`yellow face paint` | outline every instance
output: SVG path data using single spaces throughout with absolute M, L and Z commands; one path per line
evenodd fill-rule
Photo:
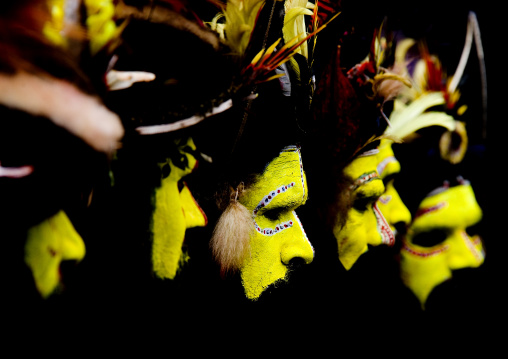
M 53 216 L 30 228 L 27 234 L 27 240 L 25 246 L 25 262 L 31 270 L 33 275 L 36 287 L 42 297 L 47 298 L 58 288 L 61 283 L 60 265 L 63 260 L 74 260 L 79 261 L 83 259 L 85 255 L 85 245 L 82 239 L 75 229 L 63 210 Z
M 242 280 L 246 295 L 250 299 L 257 299 L 265 289 L 276 282 L 285 279 L 288 272 L 288 266 L 293 258 L 302 258 L 306 263 L 310 263 L 314 256 L 314 251 L 294 210 L 306 202 L 308 189 L 305 175 L 303 170 L 299 148 L 295 147 L 287 147 L 266 168 L 256 181 L 242 196 L 239 200 L 253 215 L 255 228 L 250 240 L 250 253 L 240 269 Z
M 184 241 L 186 229 L 191 227 L 204 226 L 208 223 L 206 216 L 193 197 L 185 183 L 181 181 L 183 177 L 192 172 L 197 165 L 197 161 L 192 154 L 183 149 L 187 147 L 195 151 L 196 147 L 190 137 L 186 142 L 179 144 L 179 152 L 185 157 L 187 162 L 185 168 L 179 168 L 169 159 L 160 165 L 163 171 L 165 166 L 169 166 L 170 171 L 168 176 L 162 179 L 161 184 L 155 191 L 155 207 L 152 219 L 153 242 L 152 247 L 152 261 L 154 273 L 160 278 L 174 279 L 183 255 L 182 246 Z M 179 182 L 183 184 L 183 189 L 179 190 Z
M 383 195 L 381 195 L 377 202 L 377 206 L 383 214 L 391 229 L 396 233 L 395 225 L 402 222 L 405 226 L 409 225 L 411 218 L 411 214 L 409 210 L 403 202 L 394 186 L 394 176 L 399 173 L 401 168 L 399 162 L 395 157 L 392 147 L 392 141 L 387 139 L 380 140 L 378 159 L 377 170 L 385 185 L 385 191 Z
M 374 153 L 355 158 L 344 170 L 345 174 L 354 179 L 354 183 L 351 189 L 353 198 L 353 206 L 349 211 L 346 223 L 342 228 L 339 224 L 341 221 L 337 220 L 333 230 L 334 235 L 337 241 L 339 260 L 348 271 L 362 254 L 368 250 L 368 245 L 376 246 L 382 244 L 392 245 L 394 241 L 393 233 L 390 229 L 387 223 L 376 204 L 377 199 L 384 193 L 385 189 L 384 185 L 377 171 L 377 157 Z
M 452 277 L 452 270 L 470 267 L 478 267 L 483 263 L 485 256 L 481 239 L 477 236 L 470 237 L 466 229 L 478 223 L 482 217 L 482 211 L 477 202 L 471 186 L 466 180 L 460 185 L 449 188 L 441 188 L 423 200 L 408 231 L 407 237 L 401 251 L 401 275 L 404 283 L 417 296 L 423 308 L 431 291 L 438 285 Z

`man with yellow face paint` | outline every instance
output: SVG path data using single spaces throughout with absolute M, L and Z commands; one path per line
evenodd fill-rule
M 183 164 L 175 165 L 170 157 L 166 162 L 160 164 L 162 176 L 161 185 L 155 189 L 154 200 L 154 209 L 151 228 L 153 233 L 152 254 L 152 261 L 154 273 L 161 278 L 174 279 L 181 262 L 185 260 L 182 250 L 186 229 L 198 226 L 204 226 L 208 223 L 206 216 L 193 197 L 183 178 L 192 172 L 197 165 L 197 159 L 189 151 L 194 152 L 196 148 L 191 138 L 175 142 L 182 159 Z
M 192 138 L 173 134 L 160 134 L 135 137 L 118 151 L 117 159 L 113 163 L 113 173 L 115 184 L 112 191 L 114 195 L 113 205 L 115 209 L 115 226 L 117 233 L 125 233 L 126 241 L 112 250 L 122 252 L 128 263 L 128 269 L 133 278 L 139 278 L 138 285 L 151 287 L 154 278 L 157 281 L 174 280 L 179 276 L 190 258 L 186 249 L 185 237 L 188 229 L 207 226 L 208 220 L 207 216 L 194 197 L 186 181 L 197 169 L 201 157 Z M 130 275 L 126 275 L 125 279 L 128 285 Z
M 397 44 L 396 63 L 410 75 L 413 86 L 404 89 L 395 101 L 394 109 L 390 117 L 391 126 L 385 131 L 388 135 L 402 140 L 402 144 L 397 144 L 400 156 L 409 172 L 416 172 L 403 178 L 406 182 L 401 185 L 405 188 L 406 202 L 412 210 L 414 218 L 410 224 L 407 235 L 400 237 L 403 241 L 400 253 L 400 273 L 403 283 L 414 293 L 423 309 L 429 295 L 436 286 L 451 278 L 453 269 L 476 267 L 483 263 L 484 257 L 481 241 L 477 236 L 472 240 L 464 229 L 479 223 L 482 213 L 469 183 L 459 177 L 452 188 L 448 183 L 431 192 L 422 200 L 416 193 L 427 187 L 429 182 L 433 186 L 442 181 L 441 176 L 449 176 L 456 171 L 449 164 L 456 165 L 462 161 L 468 142 L 463 123 L 454 119 L 462 115 L 464 107 L 457 106 L 460 96 L 457 89 L 450 86 L 452 78 L 447 81 L 438 58 L 429 54 L 424 45 L 420 46 L 420 51 L 417 56 L 410 55 L 410 51 L 418 43 L 412 39 L 403 39 Z M 386 160 L 380 160 L 380 167 L 391 166 L 400 173 L 400 164 L 395 165 L 391 141 L 386 143 Z M 427 183 L 422 183 L 417 187 L 415 177 L 421 174 Z M 439 150 L 435 148 L 433 135 L 442 136 L 439 140 Z M 450 138 L 453 132 L 456 141 L 453 145 L 445 140 Z M 381 208 L 390 216 L 390 206 L 386 206 Z M 459 70 L 454 76 L 458 78 L 462 75 Z M 457 107 L 456 115 L 451 111 Z M 413 168 L 417 162 L 419 168 Z M 422 145 L 428 148 L 417 147 Z
M 117 43 L 96 56 L 100 61 L 105 54 L 108 60 L 106 103 L 120 116 L 128 131 L 114 164 L 115 189 L 115 205 L 118 209 L 117 226 L 127 237 L 125 253 L 129 258 L 127 267 L 132 269 L 133 277 L 141 276 L 139 284 L 151 286 L 153 278 L 174 281 L 189 258 L 185 240 L 187 229 L 207 225 L 207 217 L 194 198 L 185 182 L 189 175 L 194 174 L 201 157 L 194 143 L 194 126 L 213 114 L 230 108 L 232 102 L 224 89 L 230 79 L 226 70 L 228 62 L 221 54 L 222 46 L 217 35 L 204 25 L 196 11 L 200 4 L 183 4 L 164 1 L 117 1 L 114 6 L 113 19 L 122 26 Z M 104 15 L 110 13 L 110 3 L 103 8 Z M 167 282 L 161 286 L 173 286 Z
M 339 225 L 339 220 L 334 228 L 333 232 L 338 244 L 338 249 L 339 259 L 348 271 L 361 255 L 368 250 L 368 245 L 376 246 L 382 244 L 393 245 L 394 241 L 393 233 L 378 207 L 376 202 L 381 195 L 386 191 L 382 180 L 377 171 L 378 157 L 375 155 L 379 152 L 375 149 L 374 152 L 367 152 L 359 156 L 355 159 L 344 169 L 344 173 L 353 180 L 351 187 L 352 205 L 344 226 Z
M 452 278 L 452 271 L 470 267 L 474 268 L 480 266 L 484 261 L 485 255 L 480 237 L 470 232 L 470 228 L 479 223 L 482 218 L 482 211 L 476 200 L 473 190 L 469 182 L 459 178 L 457 184 L 451 187 L 447 184 L 433 191 L 421 202 L 409 229 L 401 251 L 401 274 L 403 282 L 416 295 L 423 309 L 429 295 L 436 286 Z
M 246 298 L 255 302 L 267 290 L 287 281 L 295 260 L 307 265 L 313 261 L 314 250 L 295 211 L 307 201 L 308 195 L 307 181 L 303 168 L 299 146 L 287 146 L 246 186 L 242 186 L 232 192 L 231 201 L 220 217 L 215 227 L 211 243 L 215 259 L 219 264 L 223 273 L 238 272 Z
M 250 243 L 247 256 L 241 265 L 240 271 L 247 298 L 256 299 L 270 286 L 281 280 L 287 279 L 289 265 L 294 258 L 301 258 L 307 264 L 313 261 L 314 252 L 295 210 L 306 202 L 308 196 L 308 192 L 306 180 L 302 165 L 300 150 L 296 146 L 283 149 L 279 156 L 270 162 L 264 171 L 247 191 L 240 196 L 239 202 L 247 208 L 252 215 L 253 221 L 250 236 Z

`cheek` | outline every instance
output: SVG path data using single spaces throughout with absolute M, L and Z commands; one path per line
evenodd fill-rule
M 271 235 L 265 235 L 258 232 L 251 239 L 251 246 L 250 244 L 251 252 L 251 262 L 263 263 L 259 267 L 260 269 L 267 268 L 277 262 L 280 262 L 280 241 L 283 237 L 283 233 L 279 233 Z
M 344 227 L 341 227 L 337 225 L 334 228 L 334 233 L 338 246 L 339 256 L 358 256 L 363 253 L 366 246 L 366 240 L 367 236 L 366 229 L 362 224 L 362 214 L 354 210 L 351 210 L 348 215 L 348 219 Z
M 401 252 L 401 259 L 400 264 L 401 278 L 405 285 L 413 292 L 420 302 L 423 307 L 429 295 L 437 285 L 451 278 L 452 273 L 447 263 L 446 247 L 442 246 L 438 248 L 430 249 L 424 249 L 420 251 L 419 249 L 405 246 Z
M 470 267 L 474 268 L 480 266 L 484 261 L 484 254 L 480 239 L 477 235 L 473 240 L 465 231 L 458 229 L 453 234 L 447 241 L 450 245 L 450 251 L 448 261 L 450 268 L 455 270 L 458 269 Z
M 281 257 L 282 248 L 287 239 L 291 237 L 293 228 L 271 235 L 264 235 L 259 232 L 251 237 L 251 249 L 250 256 L 245 260 L 241 270 L 241 275 L 243 284 L 247 298 L 252 299 L 258 298 L 264 290 L 274 283 L 286 277 L 287 271 L 287 266 L 282 262 Z
M 256 217 L 254 223 L 256 233 L 254 237 L 251 241 L 251 248 L 252 252 L 264 257 L 271 257 L 272 261 L 280 261 L 280 254 L 283 244 L 297 232 L 297 224 L 294 216 L 290 213 L 286 213 L 277 220 L 272 220 L 262 216 Z
M 370 237 L 380 237 L 377 228 L 377 222 L 372 207 L 363 212 L 360 212 L 353 209 L 348 212 L 348 218 L 344 227 L 341 227 L 337 225 L 334 228 L 334 233 L 337 239 L 342 242 L 353 243 L 358 243 L 358 245 L 362 245 L 366 243 Z

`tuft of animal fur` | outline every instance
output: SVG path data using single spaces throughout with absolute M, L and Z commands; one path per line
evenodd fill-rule
M 220 265 L 222 276 L 228 272 L 233 272 L 240 268 L 244 260 L 250 254 L 250 237 L 254 230 L 251 211 L 235 199 L 230 202 L 220 217 L 214 229 L 210 244 L 214 258 Z

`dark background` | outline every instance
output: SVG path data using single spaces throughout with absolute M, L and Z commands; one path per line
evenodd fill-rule
M 174 353 L 171 348 L 182 347 L 203 352 L 223 350 L 222 354 L 237 348 L 261 348 L 265 354 L 274 351 L 271 343 L 288 355 L 305 348 L 317 353 L 326 348 L 335 356 L 378 354 L 407 354 L 411 357 L 416 353 L 436 354 L 440 346 L 445 345 L 447 350 L 461 352 L 479 350 L 484 353 L 498 348 L 506 333 L 505 257 L 506 243 L 504 226 L 506 193 L 503 168 L 506 164 L 504 131 L 506 75 L 504 41 L 506 17 L 499 4 L 492 1 L 473 2 L 453 1 L 425 2 L 368 0 L 351 2 L 345 5 L 351 22 L 356 24 L 358 39 L 368 48 L 374 28 L 387 16 L 391 26 L 403 30 L 408 36 L 425 37 L 432 52 L 436 52 L 451 74 L 458 61 L 464 43 L 468 11 L 475 11 L 481 29 L 488 80 L 488 118 L 486 139 L 480 135 L 481 95 L 479 85 L 479 71 L 474 47 L 467 70 L 469 80 L 464 88 L 464 97 L 471 100 L 470 109 L 473 130 L 469 133 L 472 146 L 464 166 L 465 177 L 471 181 L 484 215 L 482 230 L 487 252 L 486 263 L 480 268 L 460 273 L 433 294 L 431 310 L 425 315 L 420 312 L 414 299 L 400 284 L 394 275 L 396 271 L 390 250 L 378 247 L 362 257 L 348 274 L 337 268 L 327 277 L 311 283 L 307 288 L 316 289 L 315 296 L 309 295 L 308 291 L 301 291 L 301 300 L 291 303 L 278 300 L 277 305 L 266 308 L 268 315 L 256 317 L 257 309 L 249 315 L 250 306 L 227 308 L 214 297 L 215 291 L 206 292 L 208 273 L 200 272 L 203 268 L 189 269 L 193 279 L 192 300 L 154 301 L 159 289 L 132 276 L 138 267 L 120 256 L 127 254 L 102 244 L 114 237 L 114 243 L 121 245 L 124 239 L 113 231 L 103 231 L 96 241 L 87 247 L 101 266 L 99 272 L 90 262 L 84 263 L 84 273 L 78 271 L 75 284 L 70 282 L 66 295 L 52 299 L 41 317 L 29 317 L 40 307 L 34 307 L 18 323 L 16 334 L 37 335 L 49 323 L 68 331 L 66 337 L 72 337 L 76 330 L 81 334 L 73 338 L 83 343 L 110 342 L 108 338 L 127 333 L 122 342 L 123 350 L 147 338 L 154 341 L 143 341 L 146 349 L 159 338 L 156 334 L 179 333 L 178 339 L 186 339 L 175 344 L 173 336 L 165 335 L 160 343 L 168 343 L 168 354 Z M 107 227 L 111 213 L 98 213 L 99 223 Z M 189 242 L 202 239 L 201 230 L 189 231 Z M 309 277 L 303 277 L 288 294 L 300 293 L 298 284 L 308 284 Z M 300 311 L 312 313 L 309 319 L 297 321 Z M 202 317 L 190 315 L 194 312 L 209 314 Z M 200 253 L 191 253 L 191 258 L 200 259 Z M 175 312 L 169 311 L 176 302 L 179 306 Z M 126 345 L 125 338 L 137 338 Z M 176 283 L 171 290 L 180 288 L 181 283 Z M 433 170 L 422 168 L 423 175 Z M 360 61 L 366 55 L 359 50 Z

